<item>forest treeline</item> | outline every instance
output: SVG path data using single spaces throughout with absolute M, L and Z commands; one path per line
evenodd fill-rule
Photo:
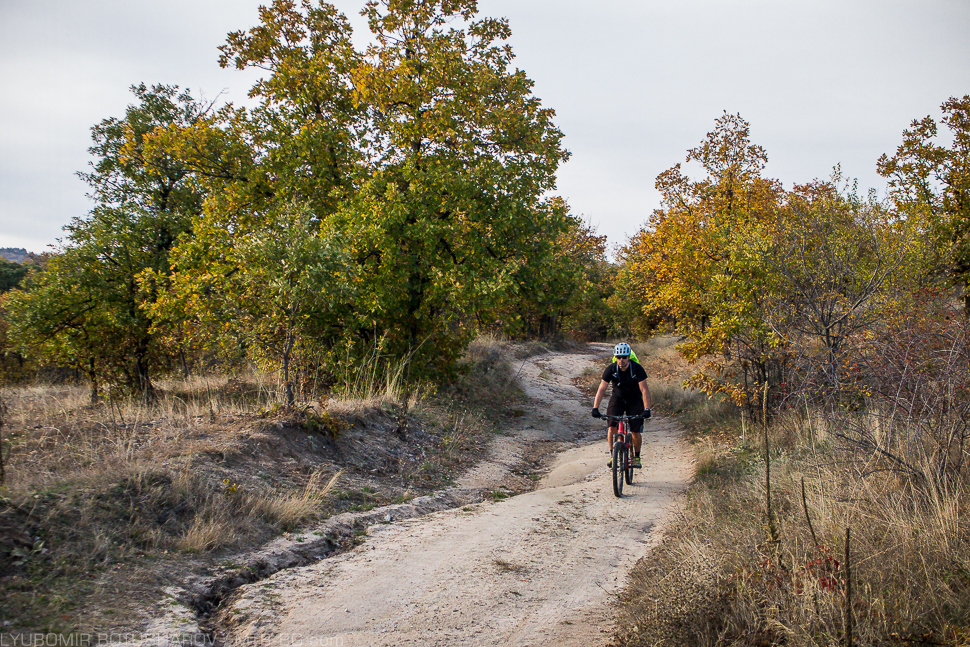
M 474 0 L 372 1 L 364 7 L 371 44 L 356 48 L 347 19 L 326 2 L 278 0 L 260 10 L 260 25 L 231 35 L 220 49 L 222 67 L 257 68 L 265 74 L 250 90 L 251 108 L 203 102 L 174 86 L 138 85 L 126 114 L 93 126 L 92 167 L 82 175 L 97 206 L 70 223 L 60 249 L 31 264 L 34 269 L 3 295 L 0 331 L 6 380 L 24 379 L 42 368 L 83 374 L 92 386 L 92 400 L 107 388 L 124 388 L 151 400 L 157 376 L 255 364 L 279 373 L 283 399 L 290 403 L 314 390 L 340 388 L 362 363 L 400 367 L 415 381 L 448 379 L 469 340 L 486 330 L 514 337 L 561 336 L 589 339 L 672 331 L 685 336 L 680 350 L 699 367 L 691 386 L 728 397 L 755 416 L 770 402 L 808 401 L 854 407 L 913 375 L 911 363 L 943 370 L 939 357 L 967 365 L 964 314 L 970 261 L 970 95 L 945 101 L 940 124 L 930 117 L 912 122 L 897 150 L 877 163 L 890 188 L 887 196 L 863 195 L 840 173 L 785 189 L 780 181 L 763 176 L 768 153 L 750 141 L 748 122 L 726 112 L 687 158 L 690 174 L 678 164 L 655 179 L 664 201 L 611 262 L 604 241 L 554 193 L 556 170 L 568 157 L 552 112 L 532 92 L 532 82 L 513 65 L 507 21 L 478 16 Z

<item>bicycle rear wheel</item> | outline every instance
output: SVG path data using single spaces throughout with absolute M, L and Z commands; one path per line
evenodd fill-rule
M 625 445 L 621 442 L 617 441 L 614 445 L 612 455 L 612 478 L 613 490 L 616 497 L 622 497 L 622 493 L 624 481 L 624 474 L 627 458 L 627 450 Z
M 625 465 L 625 480 L 627 484 L 632 484 L 634 471 L 633 464 L 633 460 L 632 456 L 628 456 L 629 458 L 628 462 Z M 633 450 L 627 450 L 631 452 Z

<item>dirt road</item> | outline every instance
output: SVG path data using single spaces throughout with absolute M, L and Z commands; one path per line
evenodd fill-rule
M 370 526 L 366 540 L 353 550 L 306 567 L 286 570 L 237 591 L 220 616 L 227 646 L 254 644 L 375 646 L 389 645 L 608 645 L 612 626 L 611 600 L 636 560 L 646 553 L 668 508 L 690 477 L 689 454 L 674 422 L 660 418 L 649 421 L 642 454 L 644 466 L 621 500 L 613 497 L 607 465 L 608 455 L 601 423 L 589 417 L 590 402 L 572 385 L 572 379 L 605 354 L 605 346 L 596 354 L 547 354 L 528 359 L 519 373 L 532 404 L 520 427 L 496 438 L 490 456 L 461 480 L 458 487 L 484 487 L 499 482 L 518 461 L 526 445 L 567 443 L 573 447 L 554 457 L 554 466 L 535 491 L 404 521 Z M 575 441 L 588 434 L 590 442 Z

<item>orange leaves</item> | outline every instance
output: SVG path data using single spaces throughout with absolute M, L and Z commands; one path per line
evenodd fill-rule
M 624 250 L 624 280 L 648 299 L 643 311 L 646 317 L 661 317 L 685 334 L 697 337 L 718 317 L 723 329 L 714 335 L 725 340 L 744 317 L 744 303 L 760 275 L 750 262 L 749 245 L 760 237 L 755 231 L 772 221 L 782 193 L 777 182 L 763 179 L 758 175 L 766 159 L 764 150 L 748 141 L 749 125 L 738 116 L 725 114 L 700 146 L 690 150 L 687 160 L 700 162 L 708 175 L 695 182 L 682 173 L 680 163 L 660 174 L 655 184 L 664 196 L 664 208 L 654 212 L 649 221 Z
M 623 251 L 625 264 L 620 279 L 638 295 L 644 295 L 643 318 L 654 326 L 660 323 L 686 336 L 680 352 L 692 362 L 719 355 L 739 363 L 742 375 L 734 375 L 728 367 L 708 363 L 690 382 L 691 387 L 726 395 L 740 404 L 758 401 L 757 385 L 782 381 L 794 345 L 813 346 L 819 338 L 831 356 L 851 334 L 877 316 L 888 285 L 905 257 L 903 237 L 886 229 L 894 224 L 877 203 L 867 202 L 829 182 L 812 182 L 786 194 L 778 181 L 759 176 L 767 159 L 764 149 L 749 142 L 749 125 L 737 115 L 724 114 L 701 144 L 688 152 L 687 161 L 700 162 L 707 176 L 695 181 L 683 173 L 679 164 L 658 176 L 657 187 L 664 195 L 663 205 Z
M 956 284 L 963 284 L 965 292 L 970 281 L 970 94 L 959 98 L 953 96 L 942 104 L 943 117 L 942 122 L 948 129 L 951 142 L 949 146 L 942 146 L 936 143 L 938 128 L 936 121 L 928 116 L 920 120 L 914 120 L 909 129 L 903 131 L 903 141 L 893 156 L 882 155 L 878 163 L 879 173 L 888 179 L 891 196 L 901 212 L 909 218 L 925 223 L 931 242 L 928 247 Z

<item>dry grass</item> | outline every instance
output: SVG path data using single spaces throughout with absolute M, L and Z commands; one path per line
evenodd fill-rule
M 348 366 L 346 374 L 338 377 L 338 382 L 347 385 L 339 394 L 338 401 L 358 403 L 359 405 L 380 406 L 389 403 L 398 404 L 419 396 L 410 389 L 406 378 L 409 362 L 409 358 L 390 361 L 374 356 L 360 363 Z
M 874 411 L 849 413 L 789 412 L 769 425 L 773 540 L 768 520 L 763 427 L 743 423 L 738 409 L 680 388 L 691 368 L 676 356 L 672 337 L 634 346 L 648 371 L 655 408 L 679 416 L 697 450 L 696 476 L 683 509 L 668 524 L 663 541 L 636 567 L 626 590 L 618 639 L 626 645 L 844 645 L 848 597 L 845 546 L 846 529 L 850 529 L 853 636 L 856 645 L 970 645 L 970 482 L 965 471 L 938 480 L 939 446 L 922 422 Z M 939 428 L 951 429 L 938 413 L 932 419 Z M 968 464 L 966 449 L 961 462 L 952 456 L 949 464 Z M 891 459 L 872 447 L 890 448 Z
M 463 403 L 486 411 L 502 407 L 520 394 L 517 372 L 521 365 L 521 359 L 517 361 L 511 358 L 522 358 L 522 346 L 515 346 L 503 338 L 495 335 L 482 335 L 471 342 L 460 364 L 461 377 L 443 391 L 449 396 L 459 398 Z
M 196 378 L 190 381 L 163 383 L 159 403 L 151 408 L 132 398 L 107 402 L 94 407 L 87 405 L 86 388 L 66 386 L 34 386 L 4 389 L 4 398 L 9 405 L 8 436 L 11 465 L 7 486 L 10 492 L 40 489 L 68 478 L 126 472 L 137 461 L 163 462 L 170 457 L 202 452 L 218 452 L 235 443 L 237 433 L 224 433 L 214 438 L 204 433 L 217 422 L 223 430 L 264 403 L 253 397 L 240 397 L 241 381 Z
M 793 416 L 772 426 L 771 501 L 779 542 L 772 542 L 767 528 L 764 448 L 757 434 L 730 444 L 707 442 L 701 450 L 697 478 L 686 507 L 668 529 L 665 540 L 637 569 L 627 594 L 624 642 L 631 645 L 684 644 L 711 645 L 842 645 L 848 604 L 845 559 L 845 530 L 851 529 L 850 553 L 855 644 L 966 644 L 970 639 L 970 486 L 965 478 L 934 488 L 898 472 L 878 454 L 849 456 L 835 447 L 828 420 Z
M 302 491 L 289 492 L 270 497 L 260 497 L 251 507 L 252 513 L 279 525 L 286 530 L 292 530 L 307 519 L 318 513 L 325 498 L 335 487 L 342 472 L 333 473 L 327 481 L 323 482 L 326 477 L 325 471 L 319 470 L 312 474 Z
M 114 569 L 131 565 L 150 570 L 152 561 L 163 562 L 178 553 L 202 553 L 255 544 L 328 513 L 327 496 L 340 474 L 320 456 L 299 456 L 315 441 L 306 433 L 281 434 L 272 422 L 259 420 L 257 412 L 271 407 L 275 397 L 257 382 L 223 378 L 197 378 L 187 381 L 161 382 L 159 403 L 149 408 L 137 400 L 115 400 L 91 408 L 85 388 L 64 386 L 33 386 L 3 390 L 10 414 L 5 425 L 6 482 L 0 493 L 0 526 L 11 528 L 31 552 L 29 559 L 12 559 L 10 542 L 0 544 L 0 589 L 5 600 L 0 619 L 14 628 L 71 630 L 75 609 L 97 599 L 101 579 L 122 574 Z
M 502 573 L 521 573 L 529 570 L 525 566 L 511 562 L 505 559 L 496 557 L 492 561 L 493 565 Z
M 326 483 L 321 485 L 324 475 L 322 470 L 313 473 L 302 490 L 272 494 L 239 492 L 231 483 L 226 483 L 220 499 L 218 495 L 208 497 L 205 505 L 194 517 L 191 525 L 175 543 L 176 548 L 189 552 L 203 552 L 232 543 L 231 539 L 241 531 L 249 530 L 260 521 L 285 530 L 293 530 L 306 521 L 320 514 L 326 496 L 334 487 L 342 472 L 334 473 Z
M 228 553 L 256 546 L 284 531 L 294 531 L 330 514 L 396 502 L 444 485 L 482 451 L 490 436 L 485 407 L 507 406 L 517 391 L 509 343 L 488 337 L 471 345 L 463 375 L 438 395 L 406 387 L 401 367 L 391 366 L 384 375 L 364 374 L 343 397 L 308 403 L 305 411 L 280 410 L 275 377 L 255 374 L 232 378 L 211 376 L 158 382 L 159 402 L 149 407 L 137 399 L 116 399 L 91 407 L 86 387 L 36 386 L 3 389 L 8 410 L 3 431 L 7 483 L 0 491 L 0 618 L 9 631 L 70 631 L 91 623 L 95 609 L 129 605 L 112 617 L 128 617 L 138 602 L 128 591 L 140 591 L 147 605 L 157 588 L 211 566 Z

